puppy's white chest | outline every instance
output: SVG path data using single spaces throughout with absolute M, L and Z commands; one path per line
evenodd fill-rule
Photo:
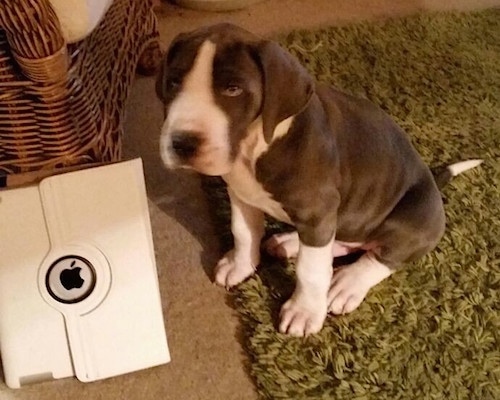
M 277 220 L 291 224 L 291 220 L 279 202 L 273 199 L 271 194 L 265 190 L 263 186 L 258 182 L 255 176 L 255 165 L 259 157 L 267 151 L 269 146 L 263 138 L 262 119 L 259 118 L 250 126 L 247 137 L 241 142 L 240 151 L 233 165 L 231 172 L 223 177 L 236 196 L 245 203 L 263 211 Z M 278 124 L 273 134 L 273 138 L 278 138 L 286 134 L 292 123 L 294 117 L 291 117 Z
M 278 220 L 284 222 L 291 223 L 290 219 L 280 203 L 273 199 L 271 194 L 266 191 L 263 187 L 256 179 L 254 173 L 249 165 L 243 159 L 238 158 L 235 163 L 231 172 L 223 177 L 227 184 L 238 198 L 244 202 L 254 207 L 259 209 Z

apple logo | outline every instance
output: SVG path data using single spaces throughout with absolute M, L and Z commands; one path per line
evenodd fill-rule
M 53 262 L 47 271 L 45 277 L 45 286 L 50 296 L 58 302 L 66 304 L 72 304 L 80 302 L 89 297 L 93 292 L 96 285 L 96 271 L 92 264 L 85 258 L 77 255 L 66 255 Z
M 80 275 L 82 268 L 77 266 L 75 267 L 76 262 L 74 259 L 73 261 L 68 269 L 64 269 L 60 274 L 60 281 L 62 285 L 66 290 L 77 289 L 81 288 L 84 283 L 84 279 Z

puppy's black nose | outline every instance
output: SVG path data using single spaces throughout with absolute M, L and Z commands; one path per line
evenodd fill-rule
M 172 136 L 172 148 L 177 155 L 182 158 L 189 158 L 194 156 L 201 141 L 199 137 L 196 133 L 187 131 L 181 131 L 177 132 L 174 132 Z

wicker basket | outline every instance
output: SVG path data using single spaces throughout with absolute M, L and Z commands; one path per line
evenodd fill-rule
M 58 20 L 47 0 L 10 0 L 0 2 L 0 179 L 26 174 L 31 175 L 38 171 L 43 176 L 59 170 L 80 165 L 120 160 L 123 111 L 125 101 L 141 55 L 158 37 L 151 0 L 115 0 L 100 24 L 85 40 L 68 46 L 63 38 Z

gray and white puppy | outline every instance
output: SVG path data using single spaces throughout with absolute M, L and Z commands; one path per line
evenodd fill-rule
M 264 233 L 264 212 L 296 227 L 296 232 L 276 235 L 263 245 L 270 253 L 282 257 L 297 257 L 296 271 L 297 283 L 293 295 L 282 307 L 279 326 L 281 332 L 299 337 L 320 331 L 329 310 L 334 314 L 349 313 L 358 307 L 370 289 L 407 262 L 417 259 L 434 248 L 445 231 L 445 218 L 441 196 L 432 173 L 421 159 L 405 134 L 387 114 L 368 101 L 344 94 L 325 84 L 316 83 L 299 62 L 274 42 L 262 39 L 234 25 L 220 24 L 179 35 L 170 46 L 157 82 L 157 93 L 164 103 L 166 118 L 162 127 L 160 143 L 162 159 L 168 168 L 189 168 L 208 175 L 220 175 L 227 183 L 231 203 L 232 229 L 235 245 L 219 262 L 215 270 L 215 281 L 226 288 L 236 285 L 254 273 L 260 261 L 260 243 Z M 352 264 L 332 271 L 332 258 L 360 250 L 365 253 Z M 444 173 L 450 177 L 477 165 L 481 161 L 471 160 L 448 167 Z

